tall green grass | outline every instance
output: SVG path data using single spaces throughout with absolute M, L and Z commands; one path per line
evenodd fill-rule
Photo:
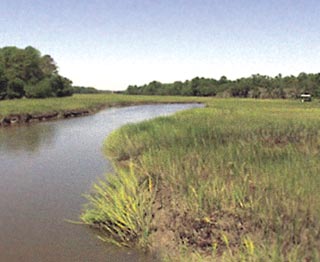
M 82 217 L 85 222 L 112 225 L 108 237 L 120 243 L 139 244 L 139 240 L 131 241 L 119 240 L 112 232 L 118 228 L 118 223 L 123 223 L 128 232 L 134 232 L 144 246 L 157 247 L 162 241 L 154 241 L 170 231 L 173 236 L 168 240 L 165 257 L 169 260 L 183 260 L 198 261 L 216 259 L 223 261 L 320 261 L 320 196 L 319 192 L 320 180 L 320 108 L 318 103 L 303 104 L 293 101 L 215 99 L 207 103 L 207 108 L 187 110 L 169 117 L 162 117 L 138 124 L 126 125 L 109 136 L 105 145 L 107 155 L 113 160 L 117 168 L 117 175 L 108 177 L 106 182 L 95 185 L 97 193 L 89 197 L 90 203 Z M 140 210 L 138 215 L 121 205 L 114 205 L 115 201 L 102 200 L 110 191 L 111 184 L 113 198 L 125 199 L 127 194 L 137 202 Z M 132 230 L 130 224 L 122 222 L 121 216 L 131 219 L 141 226 Z M 135 183 L 135 191 L 119 190 L 131 183 Z M 117 212 L 116 216 L 111 217 L 112 212 Z M 121 186 L 114 186 L 116 180 Z
M 143 181 L 139 181 L 138 177 L 134 173 L 132 166 L 128 172 L 119 169 L 116 177 L 111 175 L 107 176 L 107 181 L 100 180 L 94 187 L 94 193 L 87 196 L 92 208 L 82 215 L 82 220 L 89 224 L 96 224 L 101 229 L 101 233 L 107 236 L 100 235 L 100 238 L 104 241 L 113 243 L 122 246 L 126 246 L 130 243 L 137 243 L 140 247 L 147 248 L 148 244 L 147 238 L 150 233 L 150 229 L 152 216 L 151 207 L 150 203 L 154 201 L 155 193 L 151 180 L 147 179 Z

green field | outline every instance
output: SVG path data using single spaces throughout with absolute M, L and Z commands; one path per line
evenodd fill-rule
M 71 110 L 85 109 L 94 110 L 105 107 L 112 106 L 120 106 L 136 104 L 155 103 L 187 102 L 190 101 L 206 101 L 202 98 L 187 97 L 145 96 L 134 96 L 114 94 L 91 94 L 89 95 L 73 95 L 72 97 L 37 99 L 29 99 L 7 100 L 0 101 L 0 119 L 11 114 L 24 114 L 28 113 L 32 114 L 56 112 Z
M 89 202 L 81 217 L 85 223 L 92 224 L 101 229 L 101 238 L 119 245 L 136 246 L 153 251 L 160 251 L 163 260 L 200 261 L 320 261 L 320 196 L 319 192 L 320 180 L 320 106 L 318 102 L 303 104 L 296 101 L 278 100 L 208 99 L 206 108 L 188 110 L 169 117 L 163 117 L 137 124 L 127 125 L 111 134 L 106 140 L 105 147 L 106 154 L 114 162 L 116 175 L 110 175 L 95 184 L 92 195 L 88 196 Z

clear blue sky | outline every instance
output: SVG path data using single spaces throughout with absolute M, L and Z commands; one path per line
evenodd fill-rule
M 0 0 L 0 47 L 13 45 L 23 48 L 29 45 L 36 47 L 44 54 L 50 54 L 58 64 L 60 73 L 69 78 L 77 85 L 94 86 L 100 89 L 122 90 L 130 84 L 142 84 L 155 80 L 166 82 L 190 79 L 196 76 L 219 78 L 224 75 L 231 79 L 258 73 L 273 76 L 279 73 L 286 75 L 296 75 L 300 72 L 315 73 L 320 72 L 320 0 L 314 0 L 112 0 Z

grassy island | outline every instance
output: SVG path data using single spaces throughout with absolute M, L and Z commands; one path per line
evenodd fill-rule
M 213 99 L 207 101 L 207 108 L 187 110 L 168 117 L 162 117 L 137 124 L 129 124 L 112 133 L 105 142 L 105 152 L 115 165 L 116 174 L 108 176 L 94 185 L 93 193 L 88 196 L 89 202 L 81 217 L 84 222 L 100 228 L 102 233 L 101 239 L 123 246 L 136 246 L 153 251 L 160 251 L 162 260 L 175 261 L 320 261 L 320 197 L 319 193 L 320 177 L 320 109 L 318 101 L 303 105 L 297 101 L 281 100 Z

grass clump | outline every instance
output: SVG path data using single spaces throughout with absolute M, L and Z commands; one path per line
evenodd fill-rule
M 127 125 L 113 133 L 106 141 L 106 154 L 114 161 L 118 173 L 124 172 L 132 174 L 126 180 L 116 175 L 111 179 L 138 181 L 135 196 L 152 192 L 152 197 L 148 197 L 144 203 L 143 218 L 148 218 L 147 226 L 140 227 L 137 234 L 152 250 L 163 249 L 167 260 L 203 261 L 215 259 L 219 261 L 320 261 L 320 197 L 318 193 L 320 182 L 320 108 L 317 102 L 305 106 L 294 101 L 260 100 L 212 99 L 205 108 L 188 110 L 169 117 L 163 117 L 137 124 Z M 105 207 L 96 206 L 96 212 L 104 208 L 109 212 L 115 208 L 112 201 L 104 201 Z M 96 219 L 94 215 L 89 222 L 102 224 L 111 217 Z M 141 220 L 141 216 L 129 214 L 124 210 L 122 215 Z M 108 184 L 102 191 L 101 197 L 110 190 Z M 121 197 L 120 191 L 115 189 L 113 197 Z M 147 189 L 151 182 L 154 190 Z M 115 235 L 110 234 L 111 239 L 117 239 Z M 142 181 L 153 181 L 148 183 Z
M 148 243 L 147 238 L 150 233 L 151 219 L 151 213 L 152 203 L 155 196 L 155 192 L 150 179 L 142 181 L 135 175 L 132 165 L 129 171 L 119 170 L 116 176 L 110 175 L 106 176 L 106 180 L 101 180 L 94 185 L 92 194 L 86 196 L 90 203 L 87 208 L 87 211 L 82 214 L 81 219 L 86 223 L 95 225 L 101 230 L 100 239 L 122 246 L 126 246 L 138 244 L 140 247 L 147 248 Z

